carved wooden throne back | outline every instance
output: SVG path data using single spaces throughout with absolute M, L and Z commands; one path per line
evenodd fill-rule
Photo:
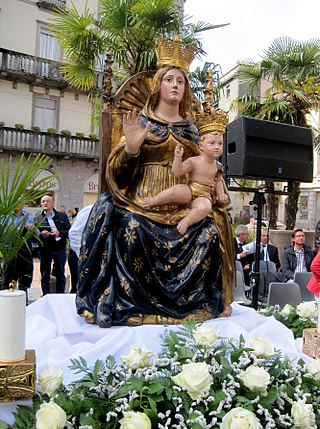
M 122 119 L 124 114 L 136 108 L 139 113 L 142 110 L 147 100 L 150 90 L 153 77 L 156 72 L 151 71 L 147 72 L 141 72 L 131 77 L 121 85 L 113 97 L 106 101 L 101 116 L 101 122 L 100 127 L 101 131 L 100 136 L 100 172 L 99 193 L 104 192 L 108 190 L 105 175 L 108 157 L 113 149 L 119 142 L 123 135 L 122 124 Z

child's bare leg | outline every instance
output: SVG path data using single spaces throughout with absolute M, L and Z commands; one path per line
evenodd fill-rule
M 187 204 L 191 202 L 192 195 L 190 190 L 188 186 L 184 184 L 179 184 L 164 190 L 155 196 L 153 197 L 147 197 L 143 199 L 143 206 L 147 208 L 169 204 Z
M 211 212 L 212 208 L 212 203 L 208 198 L 204 197 L 199 197 L 192 201 L 191 209 L 187 216 L 186 216 L 178 223 L 177 228 L 181 235 L 185 234 L 188 228 L 192 225 L 198 222 L 203 219 Z

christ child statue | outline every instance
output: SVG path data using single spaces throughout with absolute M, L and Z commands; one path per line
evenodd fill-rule
M 188 183 L 184 184 L 179 184 L 166 189 L 153 197 L 144 198 L 143 205 L 147 208 L 169 204 L 191 204 L 191 208 L 188 214 L 178 223 L 177 228 L 181 234 L 185 234 L 189 227 L 205 218 L 212 211 L 213 195 L 217 201 L 226 201 L 229 197 L 224 191 L 224 185 L 222 175 L 222 164 L 217 161 L 223 152 L 223 135 L 216 132 L 210 132 L 201 136 L 199 144 L 202 153 L 198 156 L 188 158 L 182 162 L 183 152 L 183 148 L 179 145 L 176 146 L 172 168 L 172 174 L 178 178 L 188 173 Z

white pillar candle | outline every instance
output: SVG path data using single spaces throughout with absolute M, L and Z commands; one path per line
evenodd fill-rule
M 7 361 L 5 362 L 17 361 L 25 359 L 25 326 L 26 304 L 26 292 L 19 290 L 2 290 L 0 293 L 0 361 Z

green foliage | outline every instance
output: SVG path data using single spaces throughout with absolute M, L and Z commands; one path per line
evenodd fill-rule
M 192 92 L 196 95 L 198 99 L 202 102 L 204 101 L 204 91 L 207 85 L 207 74 L 210 69 L 213 73 L 213 99 L 214 105 L 218 106 L 219 98 L 219 92 L 220 86 L 219 75 L 221 74 L 221 70 L 220 65 L 210 62 L 205 62 L 202 69 L 198 67 L 192 72 L 189 73 L 190 87 L 191 85 Z
M 47 128 L 47 133 L 52 135 L 56 135 L 57 134 L 57 130 L 54 128 Z
M 126 79 L 139 72 L 156 69 L 155 41 L 158 36 L 162 35 L 171 36 L 181 33 L 185 42 L 196 45 L 200 59 L 205 53 L 199 38 L 202 32 L 221 27 L 226 24 L 215 25 L 202 22 L 194 23 L 189 22 L 189 17 L 183 17 L 174 0 L 99 0 L 99 21 L 87 4 L 82 12 L 79 12 L 74 4 L 70 7 L 56 9 L 51 20 L 51 28 L 55 33 L 63 51 L 66 62 L 62 67 L 65 79 L 74 87 L 83 91 L 89 91 L 88 99 L 91 106 L 92 119 L 91 124 L 91 130 L 96 129 L 98 125 L 97 114 L 101 110 L 102 100 L 101 92 L 96 89 L 96 72 L 98 64 L 101 70 L 101 59 L 107 53 L 111 53 L 115 63 L 113 68 L 118 87 Z
M 26 158 L 23 154 L 20 158 L 15 171 L 13 171 L 12 160 L 12 156 L 7 163 L 3 159 L 0 164 L 0 247 L 2 255 L 0 259 L 1 267 L 2 271 L 25 243 L 27 244 L 28 239 L 36 234 L 36 227 L 30 229 L 26 234 L 24 228 L 25 222 L 21 223 L 18 228 L 13 221 L 13 211 L 27 204 L 37 201 L 45 192 L 50 181 L 58 175 L 49 174 L 45 177 L 38 179 L 39 174 L 49 166 L 51 161 L 49 157 L 40 154 L 35 157 L 30 155 Z
M 64 129 L 60 131 L 60 133 L 61 135 L 66 137 L 70 137 L 72 133 L 71 132 L 70 130 Z
M 88 425 L 98 429 L 119 428 L 121 420 L 127 411 L 143 413 L 150 420 L 151 428 L 164 427 L 183 427 L 187 429 L 210 427 L 217 428 L 221 426 L 221 420 L 230 410 L 239 407 L 252 412 L 258 419 L 262 427 L 269 427 L 283 428 L 294 427 L 291 411 L 292 403 L 306 396 L 312 405 L 317 424 L 320 416 L 317 405 L 320 401 L 320 380 L 311 376 L 303 362 L 294 363 L 277 352 L 267 358 L 257 357 L 252 349 L 247 346 L 244 338 L 240 336 L 239 341 L 220 339 L 215 342 L 210 341 L 198 343 L 195 339 L 198 325 L 192 323 L 179 327 L 176 331 L 168 330 L 163 338 L 163 352 L 158 356 L 154 355 L 146 365 L 133 369 L 128 361 L 126 365 L 122 363 L 117 365 L 114 358 L 110 356 L 104 361 L 98 360 L 92 369 L 88 368 L 87 362 L 82 358 L 72 360 L 70 368 L 77 374 L 83 373 L 83 378 L 66 387 L 62 386 L 51 400 L 66 412 L 68 421 L 75 427 Z M 207 368 L 210 375 L 208 390 L 197 401 L 191 398 L 188 387 L 193 380 L 201 390 L 202 380 L 192 374 L 185 388 L 176 384 L 172 377 L 182 373 L 186 364 L 191 363 L 200 364 Z M 35 414 L 41 403 L 50 401 L 47 395 L 39 395 L 34 399 L 32 407 L 18 406 L 13 427 L 18 429 L 35 427 Z M 241 374 L 253 365 L 269 374 L 270 382 L 262 395 L 258 390 L 248 388 L 241 378 Z
M 275 306 L 268 306 L 260 311 L 265 316 L 272 316 L 283 324 L 293 332 L 294 338 L 301 338 L 303 335 L 303 330 L 309 328 L 316 328 L 316 313 L 314 313 L 313 317 L 304 317 L 300 315 L 298 307 L 287 305 L 285 310 L 276 304 Z

